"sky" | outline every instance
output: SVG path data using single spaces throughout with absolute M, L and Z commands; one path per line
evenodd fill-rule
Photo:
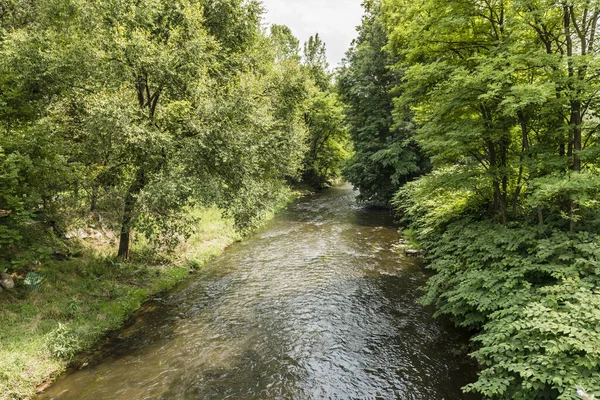
M 264 17 L 264 23 L 268 26 L 275 24 L 288 25 L 302 44 L 307 41 L 310 36 L 317 33 L 326 44 L 328 61 L 331 67 L 335 68 L 340 63 L 356 34 L 356 26 L 360 25 L 362 14 L 361 0 L 262 0 L 267 13 Z

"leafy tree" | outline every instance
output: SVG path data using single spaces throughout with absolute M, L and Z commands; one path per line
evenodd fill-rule
M 282 57 L 282 47 L 270 45 L 278 38 L 271 37 L 257 44 L 253 52 L 257 60 L 257 70 L 239 74 L 239 82 L 220 93 L 215 86 L 216 99 L 203 105 L 208 108 L 201 113 L 206 116 L 207 132 L 202 141 L 191 138 L 186 144 L 185 156 L 188 173 L 193 176 L 200 176 L 199 182 L 208 182 L 215 201 L 235 217 L 238 227 L 242 230 L 252 227 L 273 201 L 277 199 L 286 179 L 299 177 L 302 159 L 306 150 L 307 130 L 302 118 L 308 91 L 307 83 L 297 57 Z M 199 197 L 206 197 L 206 188 L 200 186 Z
M 293 34 L 290 28 L 284 25 L 271 25 L 270 37 L 276 52 L 276 58 L 282 61 L 287 60 L 291 60 L 296 63 L 299 63 L 300 59 L 299 52 L 300 50 L 299 45 L 299 41 Z
M 303 55 L 303 61 L 309 75 L 313 80 L 318 88 L 322 91 L 326 91 L 330 89 L 331 85 L 331 74 L 329 70 L 329 65 L 326 56 L 326 46 L 317 33 L 309 38 L 309 40 L 304 44 Z
M 309 102 L 309 107 L 305 115 L 305 119 L 310 133 L 309 149 L 305 156 L 303 180 L 315 187 L 319 188 L 330 184 L 330 180 L 339 177 L 343 163 L 347 160 L 350 154 L 348 147 L 348 133 L 344 120 L 345 116 L 343 105 L 336 94 L 331 89 L 325 92 L 317 90 L 313 92 Z
M 399 60 L 384 50 L 388 41 L 387 32 L 382 20 L 380 1 L 368 1 L 363 3 L 365 14 L 356 39 L 347 54 L 344 65 L 338 73 L 338 91 L 342 100 L 347 106 L 346 113 L 355 152 L 342 173 L 360 192 L 360 199 L 366 202 L 387 205 L 401 185 L 412 180 L 427 169 L 427 160 L 420 155 L 419 148 L 413 139 L 414 125 L 410 112 L 401 112 L 395 123 L 392 113 L 394 108 L 392 91 L 400 82 L 403 73 L 390 69 Z
M 596 40 L 590 30 L 594 23 L 594 12 L 583 3 L 575 8 L 556 1 L 541 5 L 528 2 L 474 4 L 427 2 L 422 8 L 390 1 L 390 8 L 403 7 L 403 13 L 391 13 L 393 47 L 407 59 L 407 80 L 399 105 L 413 107 L 422 126 L 419 131 L 419 143 L 431 154 L 436 165 L 462 165 L 468 179 L 463 182 L 468 188 L 476 179 L 490 188 L 478 188 L 491 193 L 490 209 L 505 224 L 509 219 L 509 206 L 512 202 L 515 218 L 526 187 L 544 186 L 551 176 L 568 179 L 582 170 L 581 155 L 595 153 L 585 152 L 580 130 L 588 132 L 585 147 L 594 146 L 595 125 L 587 122 L 594 107 L 594 81 L 582 86 L 587 71 L 596 67 L 589 54 L 589 41 Z M 569 190 L 555 197 L 552 205 L 545 201 L 537 206 L 543 223 L 543 208 L 550 206 L 554 212 L 564 212 L 571 231 L 575 229 L 577 198 L 588 191 L 582 186 L 582 194 Z M 586 27 L 588 37 L 581 29 L 578 34 L 573 26 Z M 584 49 L 580 55 L 574 55 L 574 48 Z M 587 111 L 578 108 L 582 103 Z
M 344 120 L 344 110 L 332 84 L 332 76 L 326 58 L 326 46 L 316 33 L 304 44 L 303 59 L 303 71 L 310 83 L 309 97 L 307 103 L 304 117 L 305 123 L 309 131 L 308 150 L 304 157 L 303 176 L 303 181 L 315 188 L 321 188 L 331 184 L 333 180 L 340 177 L 342 164 L 349 156 L 348 132 Z
M 115 1 L 45 0 L 38 2 L 15 1 L 2 4 L 9 11 L 3 15 L 0 37 L 0 136 L 3 140 L 0 152 L 0 202 L 3 252 L 18 241 L 32 221 L 55 227 L 55 233 L 63 235 L 65 221 L 82 210 L 107 213 L 120 227 L 120 257 L 129 258 L 132 229 L 137 227 L 151 236 L 175 237 L 189 229 L 177 222 L 189 203 L 218 203 L 234 216 L 240 229 L 250 228 L 280 195 L 286 178 L 298 177 L 307 144 L 307 129 L 303 118 L 310 87 L 298 54 L 292 61 L 280 56 L 282 49 L 260 29 L 260 3 L 233 0 L 214 2 L 196 0 L 123 2 Z

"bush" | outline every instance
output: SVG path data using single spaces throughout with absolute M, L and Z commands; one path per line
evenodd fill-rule
M 59 323 L 58 328 L 51 332 L 48 336 L 48 348 L 53 356 L 70 361 L 80 350 L 80 347 L 77 335 L 69 329 L 70 328 L 66 325 Z
M 578 386 L 589 393 L 600 393 L 600 290 L 600 235 L 584 231 L 571 234 L 551 225 L 544 228 L 520 223 L 505 226 L 491 220 L 477 210 L 467 191 L 450 191 L 440 188 L 432 192 L 426 178 L 407 187 L 395 198 L 416 236 L 426 248 L 435 274 L 428 282 L 423 299 L 424 304 L 437 306 L 437 315 L 449 315 L 457 325 L 473 329 L 478 347 L 473 354 L 483 368 L 477 382 L 464 388 L 492 399 L 576 399 Z M 424 202 L 421 195 L 429 197 Z

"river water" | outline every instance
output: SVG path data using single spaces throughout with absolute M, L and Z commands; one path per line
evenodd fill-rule
M 419 289 L 426 280 L 424 269 L 417 260 L 406 258 L 396 247 L 399 237 L 388 212 L 364 209 L 356 205 L 351 187 L 343 186 L 297 202 L 281 213 L 266 227 L 253 237 L 234 246 L 195 277 L 169 293 L 145 306 L 124 330 L 116 334 L 90 361 L 86 368 L 70 372 L 61 378 L 41 399 L 358 399 L 448 400 L 466 399 L 459 388 L 474 380 L 475 371 L 464 352 L 466 338 L 446 323 L 433 319 L 430 310 L 418 305 Z

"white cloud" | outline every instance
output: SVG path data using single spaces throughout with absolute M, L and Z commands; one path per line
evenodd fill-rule
M 362 13 L 361 0 L 262 0 L 266 11 L 264 21 L 267 25 L 276 24 L 283 24 L 291 28 L 295 36 L 303 43 L 313 34 L 318 33 L 327 46 L 327 54 L 329 63 L 333 67 L 338 65 L 352 41 L 356 36 L 356 26 L 360 25 Z

